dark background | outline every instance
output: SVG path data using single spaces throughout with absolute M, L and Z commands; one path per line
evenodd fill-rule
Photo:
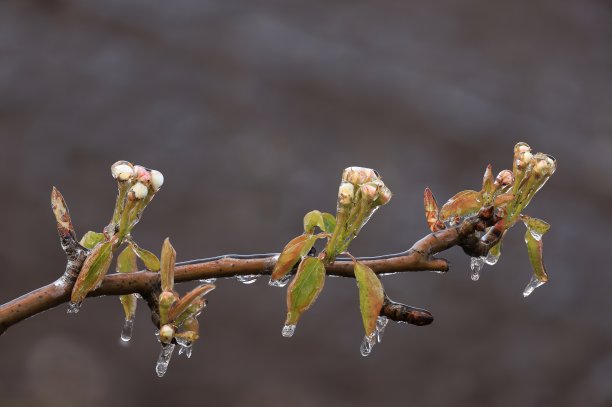
M 110 164 L 121 158 L 162 170 L 167 181 L 133 234 L 143 247 L 158 251 L 164 237 L 171 236 L 180 260 L 223 254 L 277 251 L 300 231 L 302 214 L 314 208 L 333 211 L 341 169 L 352 164 L 378 168 L 395 197 L 375 215 L 351 248 L 354 255 L 372 255 L 402 251 L 427 232 L 422 207 L 422 189 L 429 185 L 441 202 L 463 188 L 479 188 L 483 169 L 491 162 L 496 172 L 511 165 L 513 144 L 521 140 L 558 158 L 558 170 L 526 211 L 553 224 L 543 248 L 551 281 L 524 300 L 521 294 L 531 275 L 520 224 L 509 233 L 499 265 L 485 268 L 477 284 L 469 280 L 469 259 L 456 248 L 444 255 L 453 262 L 450 274 L 407 273 L 383 279 L 391 298 L 432 310 L 437 320 L 428 328 L 390 324 L 383 341 L 367 359 L 358 354 L 362 335 L 356 286 L 353 280 L 329 279 L 322 296 L 301 322 L 293 339 L 280 337 L 285 311 L 284 290 L 269 287 L 263 280 L 249 287 L 234 281 L 221 281 L 201 319 L 202 335 L 191 360 L 175 356 L 164 379 L 157 378 L 153 368 L 159 351 L 145 305 L 141 303 L 131 347 L 121 347 L 118 342 L 123 317 L 118 298 L 89 299 L 79 314 L 68 316 L 64 305 L 15 326 L 0 338 L 0 406 L 33 406 L 176 405 L 241 406 L 612 406 L 612 307 L 610 262 L 612 119 L 612 4 L 607 1 L 297 1 L 115 0 L 47 1 L 5 0 L 0 3 L 0 164 L 2 232 L 0 239 L 0 301 L 7 301 L 57 278 L 65 267 L 48 201 L 53 184 L 67 199 L 78 234 L 104 226 L 111 216 L 116 188 L 109 171 Z

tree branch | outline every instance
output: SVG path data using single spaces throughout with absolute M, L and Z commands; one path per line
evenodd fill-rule
M 494 213 L 493 207 L 482 208 L 478 214 L 466 219 L 459 225 L 432 233 L 419 240 L 406 252 L 381 256 L 356 258 L 380 275 L 402 272 L 428 271 L 445 272 L 449 271 L 449 264 L 447 260 L 433 256 L 454 246 L 462 247 L 465 253 L 474 257 L 485 256 L 490 248 L 496 244 L 500 237 L 501 221 Z M 13 300 L 0 306 L 0 334 L 4 333 L 9 327 L 25 319 L 69 301 L 75 278 L 74 272 L 75 262 L 69 255 L 75 249 L 62 240 L 62 245 L 68 256 L 68 265 L 64 274 L 56 281 Z M 229 278 L 242 275 L 270 275 L 279 254 L 238 255 L 228 255 L 176 263 L 174 282 L 186 282 L 205 279 L 220 278 Z M 137 293 L 143 296 L 151 308 L 155 301 L 155 294 L 160 292 L 160 274 L 148 271 L 141 271 L 134 273 L 109 274 L 105 277 L 100 287 L 89 293 L 88 297 Z M 392 320 L 420 325 L 432 323 L 433 318 L 429 312 L 392 301 L 386 297 L 381 314 Z M 353 261 L 345 258 L 340 258 L 326 267 L 326 275 L 354 278 Z M 480 233 L 490 226 L 495 226 L 481 238 Z M 80 254 L 79 268 L 84 257 Z

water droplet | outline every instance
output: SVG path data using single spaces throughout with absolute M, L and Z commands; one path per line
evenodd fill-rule
M 529 228 L 531 229 L 529 229 L 532 236 L 535 240 L 540 241 L 542 238 L 543 234 L 539 233 L 533 229 Z
M 388 323 L 388 318 L 384 316 L 379 316 L 377 319 L 376 328 L 375 330 L 378 343 L 380 343 L 382 340 L 383 335 L 386 327 Z
M 162 345 L 161 350 L 155 369 L 158 377 L 163 377 L 166 372 L 171 358 L 175 347 L 175 345 L 173 344 Z
M 80 310 L 82 303 L 80 302 L 78 303 L 70 302 L 68 306 L 67 313 L 72 314 L 76 314 Z
M 212 284 L 216 282 L 217 278 L 211 278 L 207 279 L 203 279 L 199 280 L 200 283 L 205 284 Z
M 471 272 L 471 276 L 470 276 L 473 281 L 478 281 L 478 280 L 480 276 L 480 272 L 486 260 L 482 257 L 472 257 L 471 260 L 470 264 Z
M 132 336 L 133 327 L 134 325 L 134 317 L 125 320 L 123 328 L 121 332 L 121 340 L 124 342 L 129 342 Z
M 500 257 L 500 253 L 496 255 L 490 252 L 489 252 L 485 258 L 485 263 L 489 265 L 495 265 L 498 261 Z
M 528 284 L 525 288 L 523 292 L 523 296 L 526 297 L 530 295 L 536 288 L 544 284 L 545 283 L 544 281 L 540 281 L 535 275 L 532 275 L 531 279 Z
M 251 284 L 255 282 L 259 277 L 259 275 L 239 275 L 235 277 L 238 281 L 244 284 Z
M 290 280 L 292 276 L 291 274 L 288 274 L 277 280 L 272 280 L 272 278 L 269 282 L 269 286 L 276 287 L 283 287 L 287 285 L 287 284 Z
M 289 338 L 293 336 L 296 328 L 296 325 L 284 325 L 283 329 L 282 330 L 282 336 L 285 337 Z
M 367 356 L 371 353 L 372 349 L 376 343 L 377 337 L 376 332 L 373 332 L 372 334 L 364 336 L 364 338 L 360 347 L 360 351 L 362 356 Z

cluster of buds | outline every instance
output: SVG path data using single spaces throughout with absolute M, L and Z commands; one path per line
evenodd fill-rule
M 331 262 L 335 259 L 337 255 L 345 251 L 350 243 L 357 235 L 378 207 L 386 204 L 392 198 L 392 193 L 382 180 L 378 172 L 372 169 L 360 167 L 348 167 L 343 172 L 338 194 L 336 222 L 335 228 L 325 250 L 327 254 L 326 261 Z
M 127 161 L 122 160 L 115 163 L 111 166 L 111 173 L 118 183 L 118 196 L 112 221 L 104 231 L 110 236 L 119 233 L 121 242 L 139 220 L 144 209 L 163 185 L 164 181 L 164 176 L 160 171 L 149 169 L 140 165 L 134 165 Z

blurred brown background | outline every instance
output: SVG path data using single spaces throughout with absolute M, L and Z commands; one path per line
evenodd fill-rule
M 388 293 L 397 300 L 432 310 L 437 320 L 429 327 L 390 325 L 382 342 L 367 359 L 358 354 L 362 333 L 355 282 L 330 278 L 320 299 L 302 321 L 291 341 L 280 336 L 285 310 L 284 290 L 268 287 L 264 280 L 248 287 L 235 281 L 220 281 L 202 318 L 202 338 L 190 360 L 175 355 L 165 378 L 157 379 L 153 368 L 159 351 L 145 307 L 141 304 L 131 347 L 118 345 L 123 313 L 117 298 L 90 299 L 77 316 L 67 316 L 65 305 L 17 325 L 1 337 L 0 406 L 206 405 L 211 406 L 612 406 L 612 307 L 610 262 L 612 119 L 612 4 L 607 1 L 303 1 L 5 0 L 0 3 L 0 151 L 3 227 L 0 248 L 1 276 L 0 301 L 7 301 L 55 279 L 65 267 L 48 201 L 52 184 L 65 195 L 79 234 L 106 225 L 113 209 L 115 188 L 108 166 L 121 158 L 162 170 L 167 181 L 134 233 L 141 246 L 158 251 L 163 238 L 171 235 L 180 260 L 230 253 L 275 252 L 300 231 L 302 214 L 311 209 L 333 210 L 341 169 L 352 164 L 377 168 L 395 194 L 390 204 L 379 211 L 351 248 L 356 256 L 402 251 L 427 232 L 422 207 L 422 189 L 429 185 L 441 202 L 461 189 L 478 188 L 487 162 L 497 171 L 511 165 L 512 145 L 521 140 L 558 158 L 559 169 L 528 209 L 552 224 L 543 252 L 552 281 L 524 300 L 520 294 L 531 276 L 520 225 L 509 233 L 499 265 L 485 268 L 477 284 L 469 280 L 469 259 L 456 248 L 445 255 L 454 263 L 449 274 L 409 273 L 384 278 Z

